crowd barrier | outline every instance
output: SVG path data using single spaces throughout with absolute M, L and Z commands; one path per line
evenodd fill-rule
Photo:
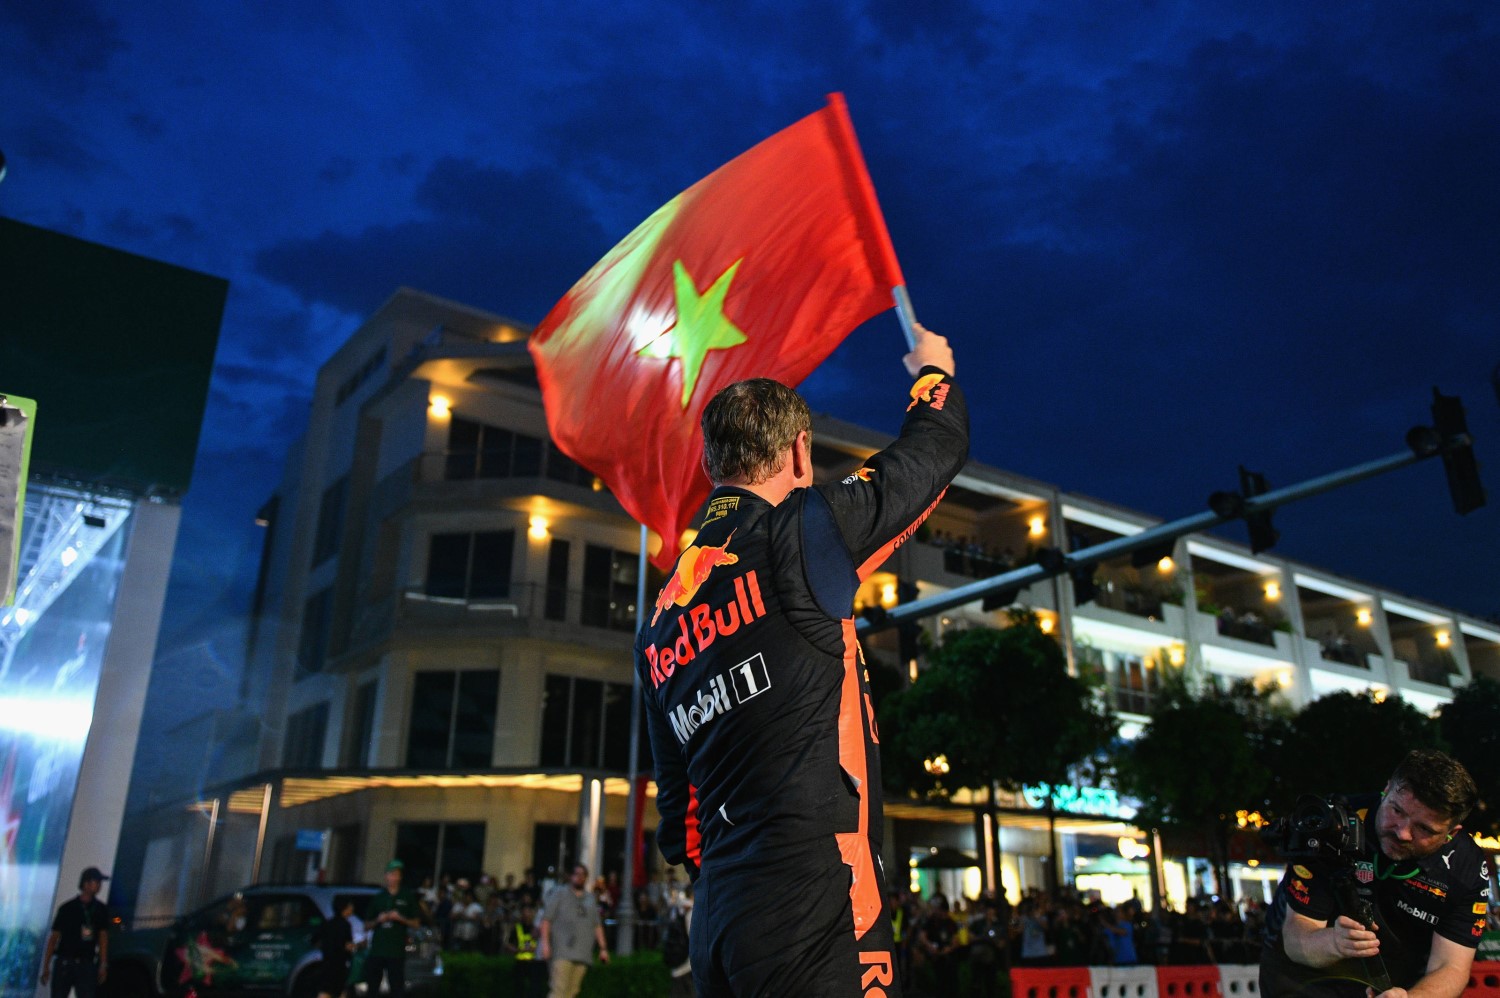
M 1171 966 L 1016 968 L 1011 971 L 1012 998 L 1258 998 L 1258 966 L 1226 964 L 1222 965 L 1175 965 Z M 1464 998 L 1500 998 L 1500 962 L 1475 962 Z

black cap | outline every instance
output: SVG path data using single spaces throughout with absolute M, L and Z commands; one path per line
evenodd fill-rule
M 79 884 L 80 888 L 87 882 L 91 880 L 100 882 L 111 879 L 98 868 L 92 866 L 83 870 L 80 875 Z

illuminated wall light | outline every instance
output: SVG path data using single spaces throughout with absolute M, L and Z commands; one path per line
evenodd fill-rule
M 1382 703 L 1386 700 L 1388 693 L 1384 688 L 1377 687 L 1373 689 L 1373 698 L 1376 703 Z
M 1056 624 L 1054 619 L 1050 616 L 1046 617 L 1041 617 L 1039 621 L 1039 626 L 1041 631 L 1046 634 L 1052 634 L 1055 629 Z
M 429 404 L 430 410 L 435 417 L 440 418 L 445 418 L 451 415 L 451 399 L 444 395 L 436 394 L 429 397 Z
M 1372 622 L 1372 613 L 1370 609 L 1366 608 L 1360 608 L 1355 611 L 1356 622 L 1359 626 L 1366 627 L 1370 626 Z
M 591 482 L 591 487 L 593 491 L 600 492 L 604 490 L 604 483 L 599 477 L 595 476 Z
M 913 683 L 917 681 L 919 675 L 918 668 L 918 661 L 915 657 L 909 660 L 908 667 L 909 681 Z
M 1157 562 L 1157 569 L 1160 574 L 1169 574 L 1175 570 L 1175 563 L 1172 557 L 1165 556 Z
M 1264 586 L 1265 598 L 1269 601 L 1276 601 L 1280 599 L 1282 594 L 1281 588 L 1279 583 L 1274 581 L 1267 581 Z
M 897 602 L 896 582 L 885 582 L 881 587 L 879 601 L 881 606 L 887 608 L 895 606 Z
M 529 520 L 528 536 L 534 540 L 545 540 L 549 535 L 550 522 L 544 517 L 539 515 L 532 515 Z
M 1448 648 L 1451 644 L 1451 635 L 1449 631 L 1445 630 L 1438 630 L 1435 635 L 1435 641 L 1437 646 L 1441 648 Z
M 1028 520 L 1028 525 L 1029 535 L 1033 537 L 1040 537 L 1046 533 L 1046 518 L 1041 514 L 1034 514 Z
M 1176 666 L 1182 666 L 1185 662 L 1185 647 L 1178 645 L 1173 645 L 1168 648 L 1168 660 L 1171 665 Z

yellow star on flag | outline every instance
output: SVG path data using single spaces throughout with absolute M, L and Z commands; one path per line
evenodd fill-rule
M 637 355 L 658 358 L 677 358 L 681 361 L 682 377 L 681 408 L 687 407 L 709 350 L 733 348 L 747 342 L 747 336 L 724 315 L 723 306 L 735 273 L 742 262 L 743 258 L 734 263 L 701 294 L 697 290 L 695 282 L 680 259 L 674 262 L 673 269 L 677 317 L 675 323 L 654 340 L 638 351 Z

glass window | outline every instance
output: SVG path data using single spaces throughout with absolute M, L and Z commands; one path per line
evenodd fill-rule
M 459 673 L 451 757 L 449 764 L 451 768 L 487 768 L 493 764 L 495 727 L 499 682 L 499 670 L 469 671 Z
M 308 599 L 304 605 L 302 628 L 299 639 L 298 660 L 300 670 L 304 675 L 322 671 L 327 651 L 331 620 L 332 589 L 325 588 Z
M 541 439 L 517 433 L 514 438 L 514 446 L 512 468 L 512 474 L 517 477 L 531 477 L 540 476 L 541 472 L 543 444 Z
M 568 720 L 571 708 L 572 677 L 548 674 L 546 678 L 543 707 L 542 740 L 539 764 L 543 766 L 568 766 Z
M 343 765 L 347 768 L 362 768 L 370 765 L 375 722 L 375 711 L 378 688 L 378 682 L 371 681 L 360 685 L 356 691 L 350 719 L 349 732 L 343 755 Z
M 570 747 L 570 765 L 593 767 L 600 765 L 603 721 L 603 682 L 574 678 L 574 684 Z
M 499 669 L 470 671 L 430 671 L 417 673 L 414 679 L 406 763 L 409 768 L 464 769 L 487 768 L 493 764 L 493 749 L 500 677 Z
M 397 824 L 397 857 L 405 864 L 405 882 L 419 885 L 424 877 L 432 877 L 434 882 L 445 873 L 454 878 L 464 877 L 476 882 L 484 869 L 485 822 L 459 823 L 414 822 Z
M 480 532 L 473 535 L 473 553 L 469 584 L 465 595 L 470 599 L 505 598 L 510 595 L 510 577 L 515 534 L 511 531 Z
M 540 765 L 553 767 L 604 768 L 622 772 L 628 771 L 632 687 L 628 684 L 607 683 L 598 680 L 549 674 L 546 678 L 543 712 Z M 643 748 L 638 761 L 643 770 L 650 766 L 650 757 L 644 736 L 641 741 Z
M 566 619 L 568 575 L 570 552 L 570 543 L 566 540 L 553 538 L 550 543 L 548 558 L 544 614 L 547 620 L 561 621 Z
M 510 582 L 515 536 L 513 530 L 474 533 L 436 534 L 430 537 L 426 592 L 429 596 L 459 599 L 504 599 L 510 596 Z
M 406 765 L 412 768 L 426 767 L 448 768 L 450 732 L 452 725 L 457 673 L 450 671 L 419 672 L 414 676 Z
M 450 419 L 448 446 L 445 465 L 445 477 L 450 480 L 474 479 L 478 467 L 481 430 L 481 424 L 453 415 Z
M 509 430 L 484 425 L 481 430 L 481 449 L 478 470 L 478 477 L 487 478 L 503 478 L 511 475 L 511 458 L 514 436 Z
M 288 719 L 284 737 L 282 764 L 286 769 L 305 770 L 316 769 L 322 767 L 322 757 L 329 710 L 329 705 L 324 702 L 294 713 Z
M 315 569 L 337 553 L 340 543 L 350 477 L 345 475 L 327 489 L 322 497 L 313 547 L 311 566 Z
M 430 540 L 426 587 L 426 593 L 430 596 L 453 598 L 463 598 L 466 586 L 470 548 L 472 535 L 466 534 L 434 534 Z

